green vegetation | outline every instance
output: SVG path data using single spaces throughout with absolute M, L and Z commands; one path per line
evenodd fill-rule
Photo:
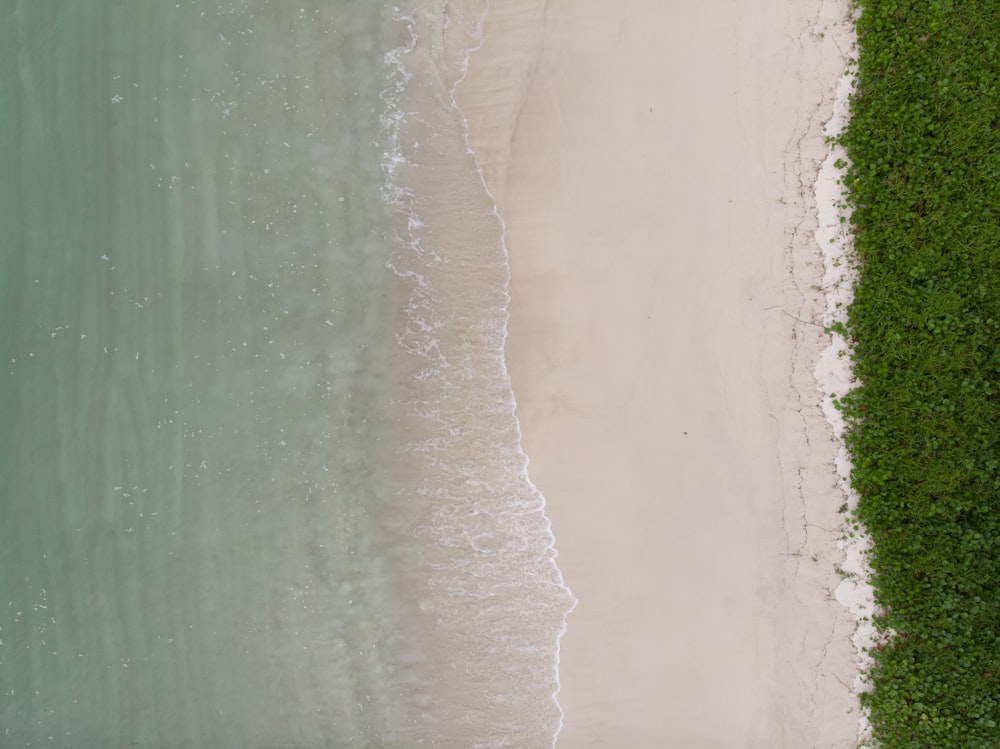
M 851 122 L 841 138 L 851 162 L 844 179 L 860 276 L 846 326 L 859 388 L 842 399 L 854 467 L 852 483 L 860 497 L 857 514 L 875 543 L 871 561 L 883 643 L 873 651 L 872 692 L 867 697 L 877 743 L 886 749 L 998 749 L 1000 745 L 1000 0 L 862 0 L 857 28 L 860 53 Z

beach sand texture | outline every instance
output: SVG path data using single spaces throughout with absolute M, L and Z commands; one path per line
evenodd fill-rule
M 458 99 L 470 116 L 470 137 L 504 217 L 512 266 L 511 317 L 507 350 L 532 479 L 546 496 L 565 578 L 579 600 L 561 644 L 561 701 L 566 717 L 557 745 L 566 749 L 673 747 L 854 747 L 860 713 L 852 687 L 857 671 L 851 615 L 834 600 L 843 497 L 833 466 L 836 451 L 812 373 L 827 339 L 822 330 L 822 256 L 816 244 L 813 182 L 826 149 L 822 133 L 850 44 L 849 7 L 840 0 L 767 0 L 753 4 L 648 0 L 518 0 L 493 9 Z M 544 16 L 544 38 L 520 33 Z

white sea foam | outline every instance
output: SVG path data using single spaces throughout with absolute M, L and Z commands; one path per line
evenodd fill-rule
M 475 45 L 466 48 L 461 67 L 461 73 L 450 90 L 452 105 L 460 114 L 466 148 L 475 160 L 478 177 L 483 189 L 493 202 L 493 212 L 501 227 L 500 240 L 507 269 L 507 282 L 509 285 L 509 250 L 506 244 L 506 225 L 499 210 L 496 197 L 491 191 L 481 164 L 470 141 L 469 123 L 456 98 L 456 93 L 468 74 L 471 57 L 483 44 L 485 23 L 490 10 L 490 0 L 485 0 L 482 10 L 470 36 Z M 568 617 L 579 601 L 567 585 L 557 562 L 556 539 L 549 519 L 545 515 L 545 533 L 548 552 L 557 577 L 557 584 L 569 598 L 570 602 L 563 615 L 562 624 L 557 636 L 554 668 L 556 685 L 552 697 L 559 711 L 559 721 L 551 740 L 554 748 L 563 727 L 565 715 L 557 698 L 561 687 L 559 679 L 559 647 L 568 627 Z M 534 495 L 541 501 L 539 511 L 544 515 L 545 497 L 530 479 L 529 472 L 530 457 L 523 450 L 523 434 L 516 413 L 516 401 L 510 381 L 506 360 L 506 341 L 508 333 L 510 295 L 508 287 L 505 291 L 506 297 L 504 323 L 498 354 L 511 392 L 511 403 L 515 410 L 514 417 L 517 439 L 519 468 Z
M 437 45 L 444 35 L 426 17 L 399 16 L 409 30 L 409 41 L 386 56 L 391 81 L 383 93 L 383 200 L 400 214 L 390 237 L 397 248 L 386 264 L 406 287 L 398 337 L 408 383 L 410 438 L 399 448 L 415 462 L 414 483 L 399 486 L 398 500 L 413 512 L 416 538 L 437 542 L 421 559 L 431 578 L 419 607 L 455 635 L 451 656 L 482 691 L 466 693 L 466 724 L 479 724 L 489 711 L 495 721 L 511 715 L 505 730 L 471 737 L 469 746 L 535 746 L 546 729 L 552 746 L 563 721 L 557 699 L 559 643 L 575 601 L 556 564 L 555 543 L 542 495 L 529 479 L 505 356 L 509 300 L 509 268 L 503 221 L 469 140 L 467 120 L 456 99 L 457 86 L 467 77 L 471 55 L 482 45 L 487 6 L 474 3 L 452 7 L 442 20 L 453 44 L 457 34 L 461 41 L 456 50 Z M 553 713 L 534 696 L 535 689 L 548 684 Z M 475 704 L 474 693 L 487 702 Z

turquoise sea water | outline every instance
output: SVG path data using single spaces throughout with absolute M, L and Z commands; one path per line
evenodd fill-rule
M 469 2 L 460 28 L 444 1 L 264 0 L 0 0 L 0 529 L 0 747 L 106 748 L 549 747 L 562 719 L 555 699 L 558 640 L 573 600 L 557 569 L 543 499 L 528 480 L 503 353 L 507 308 L 507 262 L 500 221 L 470 151 L 450 90 L 477 35 L 483 9 Z

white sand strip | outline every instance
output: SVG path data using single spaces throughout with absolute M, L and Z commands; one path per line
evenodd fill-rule
M 822 137 L 851 36 L 843 0 L 764 0 L 753 4 L 648 0 L 549 0 L 541 57 L 517 119 L 506 174 L 504 129 L 472 105 L 473 140 L 504 209 L 513 275 L 509 357 L 532 478 L 547 497 L 564 575 L 580 601 L 563 640 L 561 672 L 565 725 L 557 746 L 568 749 L 670 747 L 854 747 L 859 714 L 852 686 L 857 672 L 852 615 L 834 600 L 842 529 L 834 444 L 812 373 L 823 345 L 823 260 L 814 238 L 816 223 L 812 187 L 826 147 Z M 468 92 L 516 60 L 504 117 L 517 110 L 534 45 L 488 17 L 484 47 L 473 59 Z

